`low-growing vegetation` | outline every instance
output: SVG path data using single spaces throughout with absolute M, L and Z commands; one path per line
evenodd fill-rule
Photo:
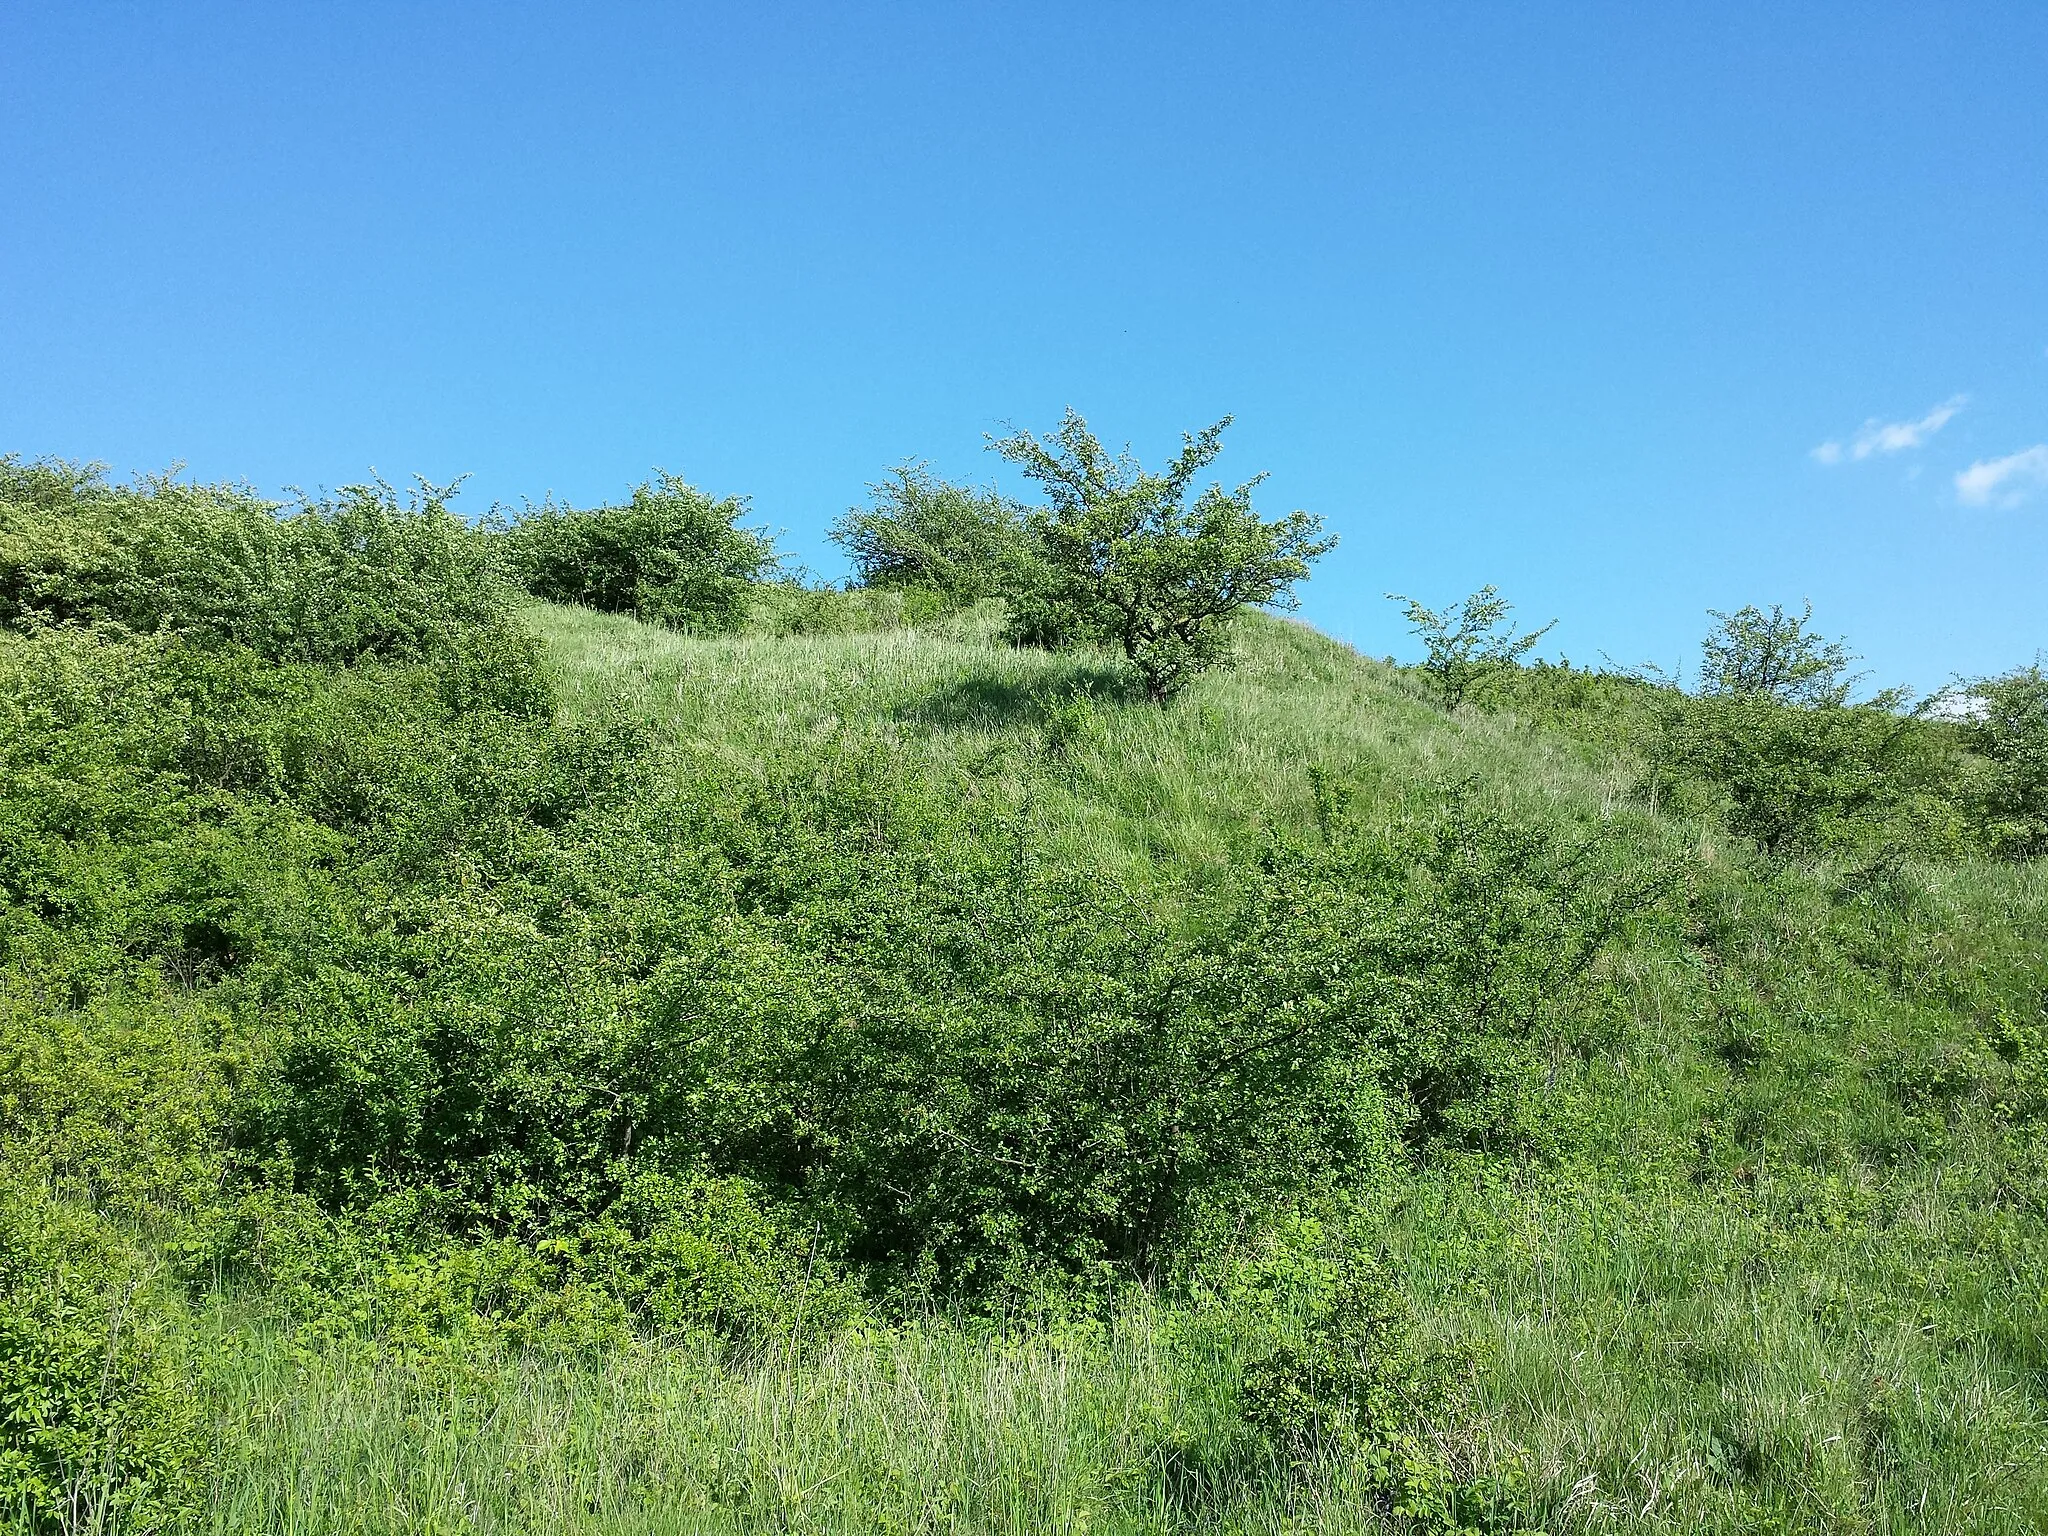
M 464 523 L 443 489 L 362 487 L 286 508 L 239 489 L 0 460 L 0 1507 L 19 1530 L 2032 1531 L 2047 1521 L 2048 895 L 2040 863 L 2048 702 L 2035 666 L 1912 710 L 1899 694 L 1853 703 L 1847 650 L 1780 608 L 1714 616 L 1701 688 L 1533 662 L 1496 592 L 1412 616 L 1449 649 L 1435 670 L 1381 665 L 1256 608 L 1283 599 L 1328 542 L 1309 516 L 1261 520 L 1246 488 L 1195 490 L 1221 429 L 1194 437 L 1163 476 L 1110 457 L 1075 416 L 1052 437 L 999 443 L 1049 494 L 1035 509 L 906 466 L 838 526 L 861 585 L 834 591 L 789 578 L 743 508 L 663 475 L 617 507 Z

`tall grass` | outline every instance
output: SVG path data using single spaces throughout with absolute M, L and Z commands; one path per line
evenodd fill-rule
M 563 707 L 581 718 L 619 709 L 687 748 L 736 763 L 766 763 L 788 741 L 852 728 L 876 733 L 895 750 L 937 761 L 1000 764 L 1005 753 L 1050 752 L 1063 764 L 1062 784 L 1037 807 L 1063 854 L 1139 882 L 1186 875 L 1255 847 L 1267 827 L 1313 824 L 1312 769 L 1353 779 L 1388 810 L 1451 779 L 1474 778 L 1484 794 L 1530 816 L 1610 816 L 1626 809 L 1626 774 L 1590 772 L 1568 743 L 1477 711 L 1446 718 L 1408 676 L 1295 623 L 1259 618 L 1240 626 L 1236 667 L 1201 677 L 1173 709 L 1142 708 L 1107 662 L 996 644 L 989 617 L 970 611 L 931 627 L 839 635 L 691 638 L 580 609 L 538 608 L 528 618 L 546 641 Z
M 1171 1337 L 1171 1318 L 1139 1297 L 1106 1322 L 990 1332 L 937 1320 L 856 1332 L 734 1361 L 716 1344 L 684 1340 L 615 1351 L 593 1360 L 477 1351 L 457 1361 L 396 1358 L 360 1350 L 301 1357 L 279 1336 L 233 1331 L 235 1354 L 214 1385 L 223 1401 L 223 1451 L 208 1524 L 217 1532 L 934 1532 L 1041 1533 L 1375 1529 L 1366 1503 L 1329 1478 L 1275 1479 L 1235 1466 L 1215 1404 L 1226 1382 Z

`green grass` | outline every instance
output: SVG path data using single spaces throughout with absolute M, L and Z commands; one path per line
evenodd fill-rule
M 298 1360 L 274 1341 L 245 1337 L 224 1387 L 231 1431 L 208 1522 L 213 1531 L 810 1532 L 1168 1533 L 1374 1532 L 1385 1528 L 1370 1499 L 1344 1471 L 1281 1485 L 1251 1466 L 1190 1456 L 1187 1426 L 1213 1416 L 1220 1379 L 1190 1367 L 1162 1328 L 1171 1318 L 1139 1299 L 1107 1322 L 994 1336 L 934 1321 L 857 1332 L 801 1352 L 737 1363 L 702 1345 L 634 1347 L 590 1362 L 482 1351 L 456 1364 L 379 1360 L 361 1352 Z
M 1589 772 L 1568 741 L 1518 729 L 1512 721 L 1477 713 L 1446 719 L 1407 676 L 1300 625 L 1262 618 L 1241 627 L 1237 667 L 1204 677 L 1170 710 L 1139 706 L 1105 662 L 994 644 L 986 617 L 968 613 L 930 631 L 896 630 L 833 636 L 689 638 L 587 610 L 541 608 L 531 618 L 547 643 L 564 709 L 579 718 L 618 708 L 667 738 L 730 763 L 765 765 L 787 744 L 846 729 L 872 733 L 895 750 L 929 762 L 984 765 L 1008 753 L 1056 751 L 1066 770 L 1038 810 L 1066 856 L 1146 884 L 1196 873 L 1206 864 L 1245 853 L 1270 826 L 1303 826 L 1313 819 L 1312 767 L 1350 778 L 1389 810 L 1449 779 L 1476 777 L 1489 795 L 1528 814 L 1611 815 L 1625 806 L 1626 777 Z
M 1154 1454 L 1145 1426 L 1173 1414 L 1175 1385 L 1148 1330 L 1135 1323 L 1069 1340 L 1047 1335 L 987 1344 L 940 1325 L 870 1332 L 735 1365 L 701 1344 L 615 1351 L 597 1363 L 485 1352 L 451 1366 L 328 1356 L 300 1366 L 278 1351 L 254 1354 L 230 1383 L 243 1429 L 213 1517 L 218 1530 L 757 1531 L 1075 1530 L 1152 1527 L 1127 1496 Z

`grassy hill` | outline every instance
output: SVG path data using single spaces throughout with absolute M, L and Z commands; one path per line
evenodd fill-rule
M 1530 1485 L 1554 1522 L 1572 1529 L 2036 1529 L 2043 1520 L 2044 1273 L 2038 1145 L 1999 1116 L 2041 1068 L 2005 1062 L 2010 1021 L 2038 1014 L 2048 981 L 2048 886 L 2039 868 L 1978 865 L 1911 870 L 1891 890 L 1845 896 L 1824 873 L 1755 878 L 1711 828 L 1658 819 L 1631 805 L 1632 765 L 1588 755 L 1570 736 L 1499 713 L 1443 717 L 1408 677 L 1298 626 L 1262 620 L 1245 633 L 1239 669 L 1204 682 L 1180 710 L 1098 706 L 1037 804 L 1061 854 L 1123 881 L 1171 887 L 1252 848 L 1270 824 L 1312 822 L 1311 766 L 1347 775 L 1384 804 L 1469 776 L 1519 817 L 1569 822 L 1618 817 L 1644 852 L 1694 851 L 1702 913 L 1676 942 L 1646 943 L 1615 968 L 1628 1028 L 1602 1050 L 1559 1063 L 1566 1147 L 1555 1161 L 1509 1165 L 1469 1156 L 1417 1171 L 1394 1200 L 1385 1235 L 1426 1331 L 1484 1359 L 1482 1441 L 1525 1448 Z M 555 609 L 538 614 L 569 710 L 617 702 L 696 751 L 765 762 L 785 743 L 833 730 L 875 731 L 896 751 L 958 766 L 1042 750 L 1063 700 L 1104 686 L 1082 662 L 976 644 L 975 636 L 890 632 L 829 638 L 689 640 L 614 618 Z
M 1717 906 L 1713 930 L 1646 944 L 1615 969 L 1629 1028 L 1600 1051 L 1559 1061 L 1561 1150 L 1543 1161 L 1442 1158 L 1402 1179 L 1381 1234 L 1425 1338 L 1478 1363 L 1467 1455 L 1523 1471 L 1526 1518 L 1560 1530 L 2032 1530 L 2043 1521 L 2043 1241 L 2037 1152 L 2003 1125 L 1996 1106 L 2020 1089 L 1996 1048 L 1998 1021 L 2040 995 L 2048 896 L 2038 869 L 1920 871 L 1881 898 L 1844 900 L 1820 877 L 1749 879 L 1702 828 L 1663 823 L 1630 806 L 1626 765 L 1588 766 L 1572 740 L 1496 713 L 1443 718 L 1404 675 L 1294 625 L 1260 621 L 1245 634 L 1243 663 L 1170 712 L 1107 700 L 1071 711 L 1109 686 L 1086 662 L 992 646 L 972 631 L 692 639 L 584 610 L 534 611 L 568 714 L 626 713 L 682 749 L 763 774 L 793 745 L 851 731 L 945 773 L 1030 777 L 1050 848 L 1108 878 L 1169 894 L 1213 864 L 1245 856 L 1272 823 L 1312 824 L 1311 765 L 1345 773 L 1387 805 L 1466 775 L 1526 818 L 1620 818 L 1647 847 L 1694 849 Z M 293 1367 L 260 1351 L 237 1395 L 259 1428 L 221 1518 L 238 1528 L 451 1522 L 589 1529 L 1377 1529 L 1375 1499 L 1344 1481 L 1289 1491 L 1175 1467 L 1227 1391 L 1176 1304 L 1134 1295 L 1106 1318 L 999 1329 L 940 1318 L 862 1329 L 735 1368 L 712 1353 L 638 1347 L 591 1361 L 496 1358 L 461 1375 L 352 1357 Z M 1064 741 L 1054 771 L 1032 772 L 1051 741 Z
M 1671 810 L 1624 728 L 1635 684 L 1528 672 L 1491 707 L 1442 712 L 1416 677 L 1277 619 L 1242 624 L 1236 663 L 1159 709 L 1097 659 L 1003 646 L 986 607 L 921 618 L 887 593 L 768 601 L 750 633 L 695 637 L 577 608 L 540 606 L 430 644 L 350 643 L 349 660 L 193 646 L 99 619 L 0 635 L 6 946 L 0 982 L 0 1477 L 69 1468 L 67 1504 L 19 1507 L 25 1529 L 596 1531 L 2030 1531 L 2048 1525 L 2048 875 L 2038 861 L 1764 862 L 1704 810 Z M 1377 1022 L 1313 1059 L 1266 1031 L 1276 1017 L 1334 1028 L 1350 1011 Z

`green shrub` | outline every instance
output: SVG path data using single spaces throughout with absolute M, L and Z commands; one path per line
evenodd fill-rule
M 1923 840 L 1945 819 L 1941 792 L 1951 754 L 1941 725 L 1880 706 L 1782 704 L 1766 692 L 1674 696 L 1665 705 L 1656 753 L 1665 788 L 1683 790 L 1686 780 L 1707 786 L 1731 830 L 1748 839 L 1772 862 L 1835 850 L 1854 850 L 1886 837 Z
M 727 631 L 739 628 L 747 618 L 753 586 L 778 566 L 771 537 L 738 524 L 748 509 L 743 498 L 716 499 L 665 472 L 635 489 L 628 504 L 584 511 L 548 504 L 529 511 L 504 533 L 507 562 L 529 591 L 543 599 L 624 613 L 682 630 Z
M 990 597 L 1014 596 L 1026 588 L 1038 557 L 1022 507 L 992 490 L 954 485 L 940 480 L 923 464 L 907 463 L 870 488 L 870 505 L 848 511 L 833 525 L 829 536 L 849 554 L 858 582 L 865 587 L 930 589 L 955 606 Z
M 576 1278 L 622 1300 L 645 1325 L 662 1332 L 707 1328 L 746 1338 L 800 1329 L 826 1336 L 842 1325 L 856 1309 L 856 1296 L 829 1253 L 820 1252 L 819 1237 L 769 1210 L 743 1181 L 641 1171 L 628 1176 L 604 1216 L 550 1249 Z
M 1387 593 L 1388 599 L 1402 603 L 1412 630 L 1424 641 L 1426 652 L 1421 668 L 1435 686 L 1443 709 L 1454 711 L 1474 687 L 1515 668 L 1555 625 L 1555 620 L 1530 633 L 1517 636 L 1508 620 L 1513 607 L 1489 585 L 1439 612 L 1429 609 L 1413 598 Z
M 1211 484 L 1188 504 L 1195 477 L 1218 457 L 1228 418 L 1185 440 L 1183 449 L 1163 474 L 1145 473 L 1129 455 L 1110 455 L 1078 415 L 1070 410 L 1057 430 L 1043 439 L 1020 432 L 990 445 L 1042 486 L 1051 504 L 1027 523 L 1040 557 L 1012 601 L 1011 637 L 1025 644 L 1108 644 L 1118 648 L 1154 703 L 1174 698 L 1194 676 L 1227 658 L 1229 624 L 1248 607 L 1293 605 L 1292 590 L 1337 540 L 1322 535 L 1322 519 L 1298 510 L 1270 523 L 1258 516 L 1251 499 L 1259 478 L 1230 490 Z
M 1954 849 L 1965 834 L 1957 802 L 1957 739 L 1952 726 L 1905 706 L 1906 692 L 1894 689 L 1852 706 L 1849 650 L 1810 632 L 1811 605 L 1799 615 L 1753 607 L 1722 615 L 1702 644 L 1702 690 L 1694 697 L 1671 690 L 1658 707 L 1646 750 L 1658 789 L 1700 809 L 1712 809 L 1774 864 L 1827 853 L 1875 853 L 1881 867 L 1911 849 Z
M 1297 911 L 1313 912 L 1325 946 L 1318 956 L 1381 1062 L 1380 1075 L 1403 1109 L 1403 1132 L 1413 1145 L 1502 1149 L 1539 1143 L 1547 1135 L 1541 1094 L 1560 1050 L 1581 1049 L 1600 1032 L 1584 991 L 1600 957 L 1631 928 L 1660 921 L 1678 892 L 1682 866 L 1628 856 L 1621 830 L 1609 824 L 1577 839 L 1484 806 L 1471 783 L 1455 783 L 1402 821 L 1376 829 L 1330 813 L 1324 846 L 1296 854 L 1282 877 Z
M 2024 859 L 2048 855 L 2048 675 L 2038 663 L 1972 685 L 1967 694 L 1982 710 L 1965 722 L 1965 740 L 1988 764 L 1975 795 L 1977 813 L 1992 851 L 2005 858 Z
M 1703 641 L 1700 686 L 1704 694 L 1763 698 L 1782 704 L 1800 706 L 1844 705 L 1855 680 L 1847 672 L 1854 659 L 1842 641 L 1828 641 L 1808 629 L 1813 611 L 1809 602 L 1799 616 L 1790 615 L 1775 603 L 1768 613 L 1751 604 L 1732 614 L 1709 611 L 1719 622 Z
M 197 1510 L 203 1485 L 205 1437 L 177 1329 L 164 1314 L 148 1261 L 113 1240 L 92 1218 L 38 1201 L 31 1181 L 0 1160 L 0 1511 L 35 1533 L 159 1529 Z
M 1547 728 L 1577 747 L 1584 760 L 1604 770 L 1639 771 L 1655 755 L 1664 706 L 1676 690 L 1639 674 L 1539 660 L 1494 673 L 1485 682 L 1488 703 L 1529 723 Z
M 1511 1455 L 1489 1472 L 1481 1472 L 1472 1425 L 1479 1362 L 1465 1351 L 1420 1346 L 1408 1296 L 1383 1261 L 1361 1249 L 1342 1223 L 1309 1219 L 1281 1224 L 1225 1264 L 1207 1266 L 1195 1289 L 1195 1318 L 1216 1317 L 1240 1361 L 1234 1407 L 1253 1442 L 1297 1484 L 1342 1481 L 1347 1490 L 1365 1495 L 1402 1530 L 1433 1536 L 1520 1530 L 1527 1501 L 1519 1458 Z
M 245 647 L 271 660 L 337 664 L 368 657 L 417 657 L 432 654 L 466 634 L 504 624 L 510 603 L 490 545 L 446 508 L 451 489 L 421 485 L 408 506 L 383 484 L 350 487 L 287 516 L 243 487 L 186 485 L 164 476 L 117 489 L 94 467 L 0 458 L 0 625 L 19 631 L 56 623 L 111 624 L 129 632 Z

